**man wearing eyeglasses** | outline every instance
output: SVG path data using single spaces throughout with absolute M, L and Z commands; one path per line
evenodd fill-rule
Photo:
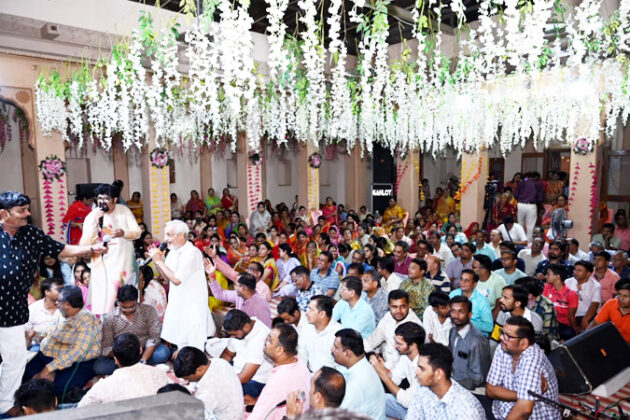
M 534 328 L 530 321 L 520 316 L 513 316 L 508 318 L 500 333 L 501 347 L 496 351 L 487 377 L 486 388 L 486 393 L 489 398 L 494 399 L 492 407 L 493 414 L 498 420 L 511 419 L 549 420 L 561 418 L 560 412 L 555 408 L 539 401 L 537 397 L 530 395 L 527 391 L 532 391 L 554 401 L 558 401 L 558 384 L 552 365 L 543 352 L 534 341 L 535 335 Z
M 75 387 L 84 387 L 88 381 L 94 377 L 93 366 L 94 359 L 99 355 L 101 338 L 101 326 L 94 314 L 85 309 L 81 290 L 76 286 L 64 286 L 57 301 L 58 310 L 55 315 L 50 328 L 45 334 L 40 346 L 40 350 L 32 360 L 26 366 L 22 382 L 35 378 L 53 380 L 55 392 L 61 404 L 65 393 Z
M 107 251 L 101 244 L 80 246 L 63 244 L 54 240 L 36 227 L 30 224 L 30 200 L 28 196 L 14 191 L 0 193 L 0 354 L 2 361 L 0 372 L 0 417 L 14 408 L 14 394 L 20 385 L 26 362 L 26 348 L 24 343 L 25 325 L 29 318 L 27 295 L 37 268 L 37 261 L 44 255 L 55 257 L 75 257 L 92 254 L 102 254 Z
M 111 375 L 117 367 L 114 360 L 113 346 L 115 338 L 124 333 L 130 333 L 138 338 L 142 350 L 142 354 L 139 363 L 154 365 L 163 363 L 170 359 L 172 352 L 168 347 L 160 342 L 161 325 L 158 314 L 154 307 L 143 303 L 138 303 L 138 290 L 132 285 L 124 285 L 117 291 L 117 308 L 105 316 L 102 329 L 102 356 L 94 363 L 94 370 L 97 375 Z

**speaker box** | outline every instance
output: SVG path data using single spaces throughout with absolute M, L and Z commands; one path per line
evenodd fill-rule
M 100 185 L 102 185 L 99 183 L 93 183 L 89 184 L 77 184 L 76 187 L 76 193 L 77 195 L 81 194 L 85 195 L 89 198 L 94 198 L 95 196 L 94 190 Z
M 588 394 L 595 388 L 605 382 L 630 365 L 630 349 L 617 329 L 611 322 L 607 322 L 583 333 L 565 342 L 551 352 L 549 358 L 554 368 L 558 381 L 560 393 L 577 395 Z

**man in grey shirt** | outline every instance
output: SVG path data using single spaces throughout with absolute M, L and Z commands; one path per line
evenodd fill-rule
M 470 322 L 472 315 L 472 302 L 464 296 L 455 296 L 450 301 L 450 315 L 453 326 L 449 335 L 449 348 L 453 355 L 453 363 L 452 378 L 464 387 L 470 390 L 474 389 L 485 384 L 485 380 L 490 366 L 490 351 L 488 339 Z

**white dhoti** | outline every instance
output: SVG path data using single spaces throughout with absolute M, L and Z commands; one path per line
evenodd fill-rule
M 208 322 L 209 314 L 207 282 L 203 262 L 203 257 L 200 251 L 189 242 L 186 244 L 176 249 L 171 250 L 167 256 L 165 263 L 168 268 L 174 272 L 176 279 L 180 281 L 180 285 L 170 284 L 168 302 L 165 312 L 161 336 L 165 340 L 180 347 L 191 346 L 203 351 L 208 332 Z

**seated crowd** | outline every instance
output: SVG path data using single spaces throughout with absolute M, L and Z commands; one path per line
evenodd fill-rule
M 344 410 L 376 419 L 504 419 L 509 418 L 560 419 L 560 411 L 529 396 L 531 390 L 557 402 L 559 385 L 547 356 L 550 348 L 609 320 L 630 343 L 630 284 L 627 245 L 614 235 L 615 227 L 628 232 L 625 212 L 617 213 L 616 225 L 606 225 L 586 250 L 574 238 L 549 240 L 543 229 L 521 226 L 510 213 L 498 221 L 495 208 L 492 217 L 497 226 L 488 233 L 476 222 L 463 232 L 453 208 L 444 213 L 450 195 L 411 216 L 392 199 L 380 218 L 361 207 L 357 213 L 328 198 L 317 212 L 308 213 L 304 207 L 260 203 L 248 221 L 237 212 L 238 201 L 230 194 L 219 200 L 211 189 L 205 201 L 194 191 L 185 207 L 176 196 L 171 198 L 173 219 L 183 220 L 166 232 L 192 244 L 202 253 L 213 318 L 205 341 L 173 342 L 161 327 L 174 285 L 160 258 L 140 267 L 138 284 L 119 287 L 114 311 L 98 317 L 85 304 L 90 267 L 78 261 L 73 268 L 51 256 L 42 259 L 37 288 L 32 289 L 26 340 L 32 354 L 14 401 L 22 415 L 48 411 L 70 403 L 80 407 L 156 394 L 178 383 L 204 404 L 206 419 L 300 419 L 317 410 Z M 157 244 L 146 228 L 135 246 L 136 257 L 142 261 Z

